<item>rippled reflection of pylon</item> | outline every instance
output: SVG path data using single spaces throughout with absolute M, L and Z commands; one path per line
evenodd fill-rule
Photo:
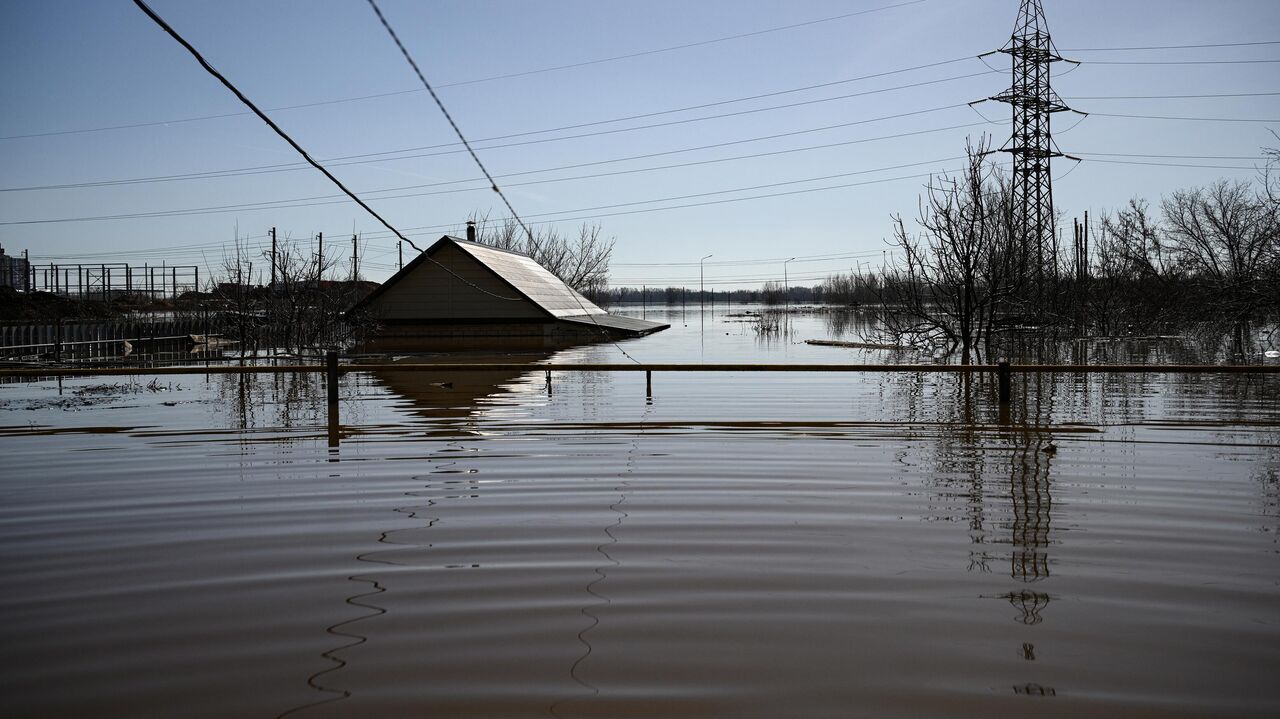
M 1033 292 L 1039 293 L 1043 287 L 1046 270 L 1052 272 L 1056 262 L 1055 224 L 1050 171 L 1050 158 L 1063 156 L 1078 160 L 1059 151 L 1051 136 L 1050 119 L 1052 114 L 1071 110 L 1052 89 L 1050 82 L 1051 63 L 1065 60 L 1057 52 L 1050 37 L 1040 0 L 1022 0 L 1015 29 L 1009 42 L 1001 49 L 983 54 L 980 58 L 999 53 L 1011 55 L 1012 86 L 1001 93 L 986 99 L 1008 103 L 1012 108 L 1012 135 L 999 150 L 1013 155 L 1012 206 L 1012 227 L 1016 240 L 1013 271 L 1016 277 L 1035 282 Z

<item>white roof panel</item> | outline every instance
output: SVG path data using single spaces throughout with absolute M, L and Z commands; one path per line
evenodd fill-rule
M 488 267 L 549 313 L 557 318 L 578 315 L 603 315 L 607 313 L 567 285 L 548 270 L 526 255 L 461 240 L 450 238 L 460 248 Z

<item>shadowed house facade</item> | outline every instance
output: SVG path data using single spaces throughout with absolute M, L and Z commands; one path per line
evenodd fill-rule
M 670 325 L 609 314 L 579 294 L 527 255 L 445 235 L 353 307 L 350 316 L 366 318 L 377 325 L 367 344 L 376 349 L 466 349 L 547 347 L 639 336 L 665 329 Z

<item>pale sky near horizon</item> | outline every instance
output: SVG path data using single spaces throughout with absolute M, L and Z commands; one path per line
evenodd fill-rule
M 964 103 L 996 94 L 1009 85 L 1008 58 L 969 59 L 861 80 L 856 78 L 977 55 L 1003 45 L 1013 28 L 1019 0 L 885 0 L 769 2 L 379 0 L 383 10 L 521 216 L 572 234 L 586 217 L 615 239 L 614 285 L 696 285 L 700 256 L 712 287 L 752 286 L 780 277 L 786 256 L 792 283 L 809 284 L 861 262 L 880 262 L 892 212 L 912 217 L 928 174 L 957 168 L 967 138 L 990 132 L 998 146 L 1008 134 L 1009 107 L 987 101 L 971 110 Z M 0 0 L 0 244 L 12 255 L 28 249 L 34 262 L 218 264 L 237 233 L 256 248 L 270 227 L 295 240 L 361 237 L 362 275 L 379 281 L 395 270 L 396 240 L 300 158 L 128 0 Z M 1053 87 L 1074 107 L 1093 114 L 1054 116 L 1057 144 L 1086 162 L 1054 161 L 1056 205 L 1068 218 L 1120 206 L 1136 195 L 1154 203 L 1173 190 L 1226 178 L 1255 179 L 1262 146 L 1280 146 L 1280 62 L 1237 62 L 1280 59 L 1280 2 L 1269 0 L 1191 1 L 1043 0 L 1050 31 L 1063 55 L 1085 61 L 1077 70 L 1058 62 Z M 190 2 L 153 0 L 150 5 L 310 152 L 421 246 L 460 228 L 470 213 L 504 216 L 505 208 L 486 185 L 364 0 Z M 1116 48 L 1253 43 L 1253 45 L 1140 50 Z M 1212 120 L 1107 117 L 1124 114 Z M 801 23 L 798 27 L 716 40 Z

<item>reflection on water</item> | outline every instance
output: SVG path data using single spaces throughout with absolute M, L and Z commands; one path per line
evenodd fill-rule
M 1044 375 L 1016 378 L 1015 404 L 1002 411 L 986 377 L 658 374 L 648 398 L 642 375 L 556 373 L 550 388 L 535 367 L 526 373 L 354 373 L 343 378 L 339 448 L 328 447 L 323 381 L 299 375 L 209 376 L 163 392 L 81 391 L 101 381 L 68 380 L 64 396 L 95 396 L 92 405 L 58 404 L 55 382 L 2 386 L 5 503 L 0 506 L 0 559 L 6 568 L 5 715 L 590 717 L 975 716 L 1021 711 L 1052 716 L 1267 716 L 1280 700 L 1271 675 L 1280 658 L 1279 573 L 1280 378 Z M 718 319 L 707 323 L 707 361 L 757 339 Z M 683 344 L 627 344 L 648 362 L 699 353 L 696 332 Z M 807 361 L 822 350 L 795 344 L 822 321 L 797 317 L 793 341 L 768 351 Z M 554 361 L 615 359 L 608 345 L 552 355 Z

